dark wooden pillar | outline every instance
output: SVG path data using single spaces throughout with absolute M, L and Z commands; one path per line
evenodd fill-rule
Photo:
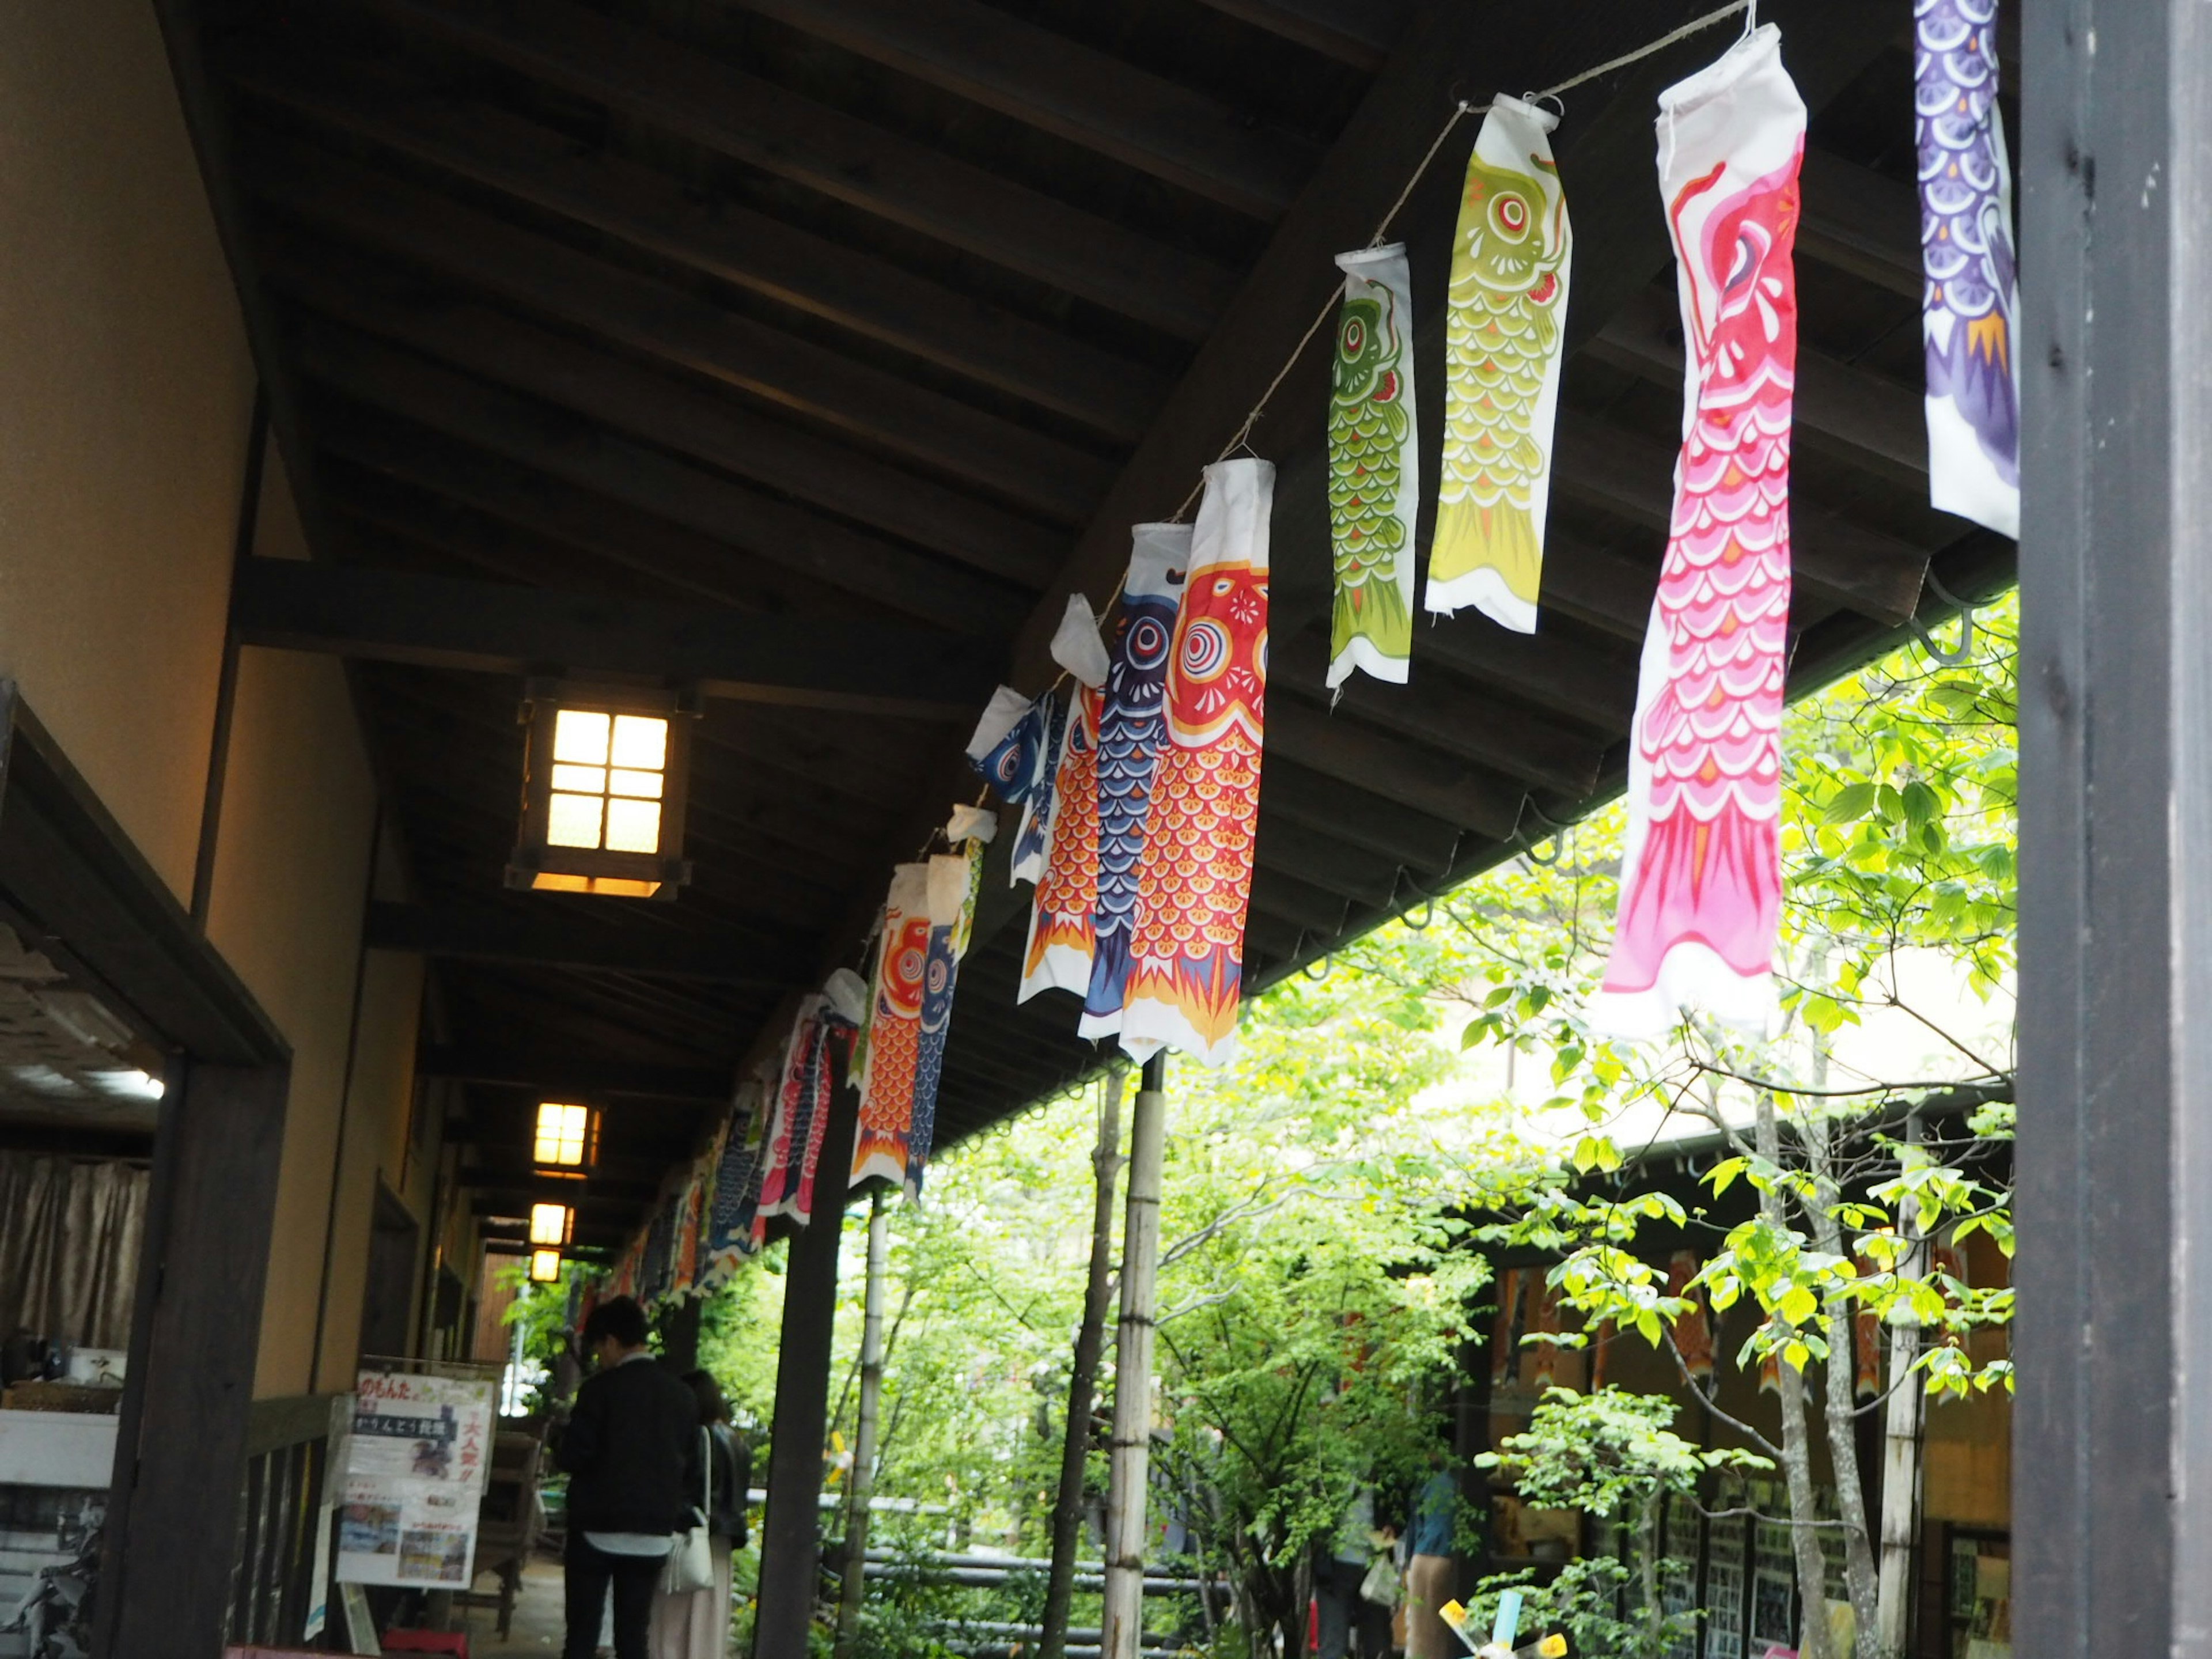
M 2018 347 L 2023 377 L 2021 969 L 2013 1640 L 2021 1659 L 2205 1653 L 2212 1641 L 2212 15 L 2199 0 L 2031 0 L 2024 9 L 2022 326 Z
M 1478 1578 L 1497 1570 L 1492 1563 L 1491 1478 L 1488 1471 L 1475 1466 L 1474 1459 L 1491 1450 L 1493 1358 L 1489 1338 L 1480 1337 L 1461 1345 L 1457 1351 L 1457 1372 L 1451 1396 L 1454 1455 L 1459 1465 L 1459 1495 L 1469 1525 L 1478 1529 L 1480 1542 L 1472 1551 L 1455 1551 L 1455 1592 L 1463 1600 L 1473 1597 Z
M 112 1659 L 173 1654 L 180 1659 L 214 1659 L 222 1647 L 283 1131 L 289 1066 L 283 1063 L 252 1067 L 185 1065 L 165 1103 L 157 1142 L 154 1201 L 139 1274 L 138 1329 L 119 1423 L 115 1491 L 101 1583 L 95 1652 Z
M 855 1133 L 857 1095 L 846 1083 L 842 1064 L 824 1136 L 811 1223 L 791 1240 L 787 1261 L 776 1395 L 762 1536 L 760 1584 L 753 1649 L 754 1659 L 804 1659 L 820 1561 L 819 1498 L 822 1491 L 842 1224 L 848 1196 L 845 1186 Z

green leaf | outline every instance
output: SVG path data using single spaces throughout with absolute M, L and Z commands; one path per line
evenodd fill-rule
M 1875 787 L 1871 782 L 1860 782 L 1844 786 L 1829 798 L 1823 811 L 1823 822 L 1829 824 L 1843 824 L 1863 817 L 1875 799 Z

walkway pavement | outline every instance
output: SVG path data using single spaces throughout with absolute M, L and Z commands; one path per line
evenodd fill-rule
M 532 1561 L 526 1571 L 508 1637 L 503 1641 L 497 1636 L 497 1614 L 495 1609 L 470 1609 L 466 1624 L 472 1659 L 543 1659 L 559 1651 L 563 1633 L 562 1568 L 556 1560 L 540 1559 Z M 477 1590 L 495 1590 L 497 1582 L 488 1574 L 479 1580 Z

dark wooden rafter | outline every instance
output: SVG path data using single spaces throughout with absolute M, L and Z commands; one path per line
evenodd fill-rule
M 686 683 L 707 696 L 966 721 L 991 690 L 995 646 L 981 638 L 824 617 L 796 628 L 784 620 L 490 583 L 278 560 L 244 561 L 233 586 L 231 623 L 242 643 L 514 676 L 611 674 Z
M 307 378 L 469 443 L 719 539 L 766 561 L 945 627 L 997 629 L 1020 604 L 1013 590 L 928 559 L 653 448 L 619 438 L 579 417 L 422 361 L 392 352 L 338 325 L 302 322 L 294 327 L 295 358 Z
M 250 182 L 264 200 L 323 228 L 690 372 L 702 374 L 1055 517 L 1079 518 L 1102 489 L 1111 466 L 1099 457 L 735 313 L 686 290 L 624 269 L 344 158 L 295 149 L 252 166 Z
M 1209 97 L 974 0 L 744 0 L 749 9 L 774 17 L 854 53 L 1061 137 L 1243 213 L 1270 221 L 1289 206 L 1319 156 L 1316 146 L 1291 134 L 1264 131 Z
M 1188 340 L 1204 336 L 1227 302 L 1235 280 L 1224 268 L 922 146 L 664 39 L 560 0 L 374 0 L 379 13 L 658 127 Z
M 307 48 L 279 50 L 260 42 L 240 47 L 224 64 L 232 82 L 254 96 L 596 230 L 1072 418 L 1121 441 L 1139 438 L 1167 388 L 1154 369 L 1098 350 L 1067 335 L 910 272 L 888 260 L 812 234 L 730 201 L 709 198 L 661 173 L 479 103 L 465 103 L 388 76 L 366 82 Z
M 625 931 L 586 921 L 580 915 L 549 912 L 543 896 L 528 904 L 459 909 L 378 901 L 369 907 L 364 933 L 368 948 L 416 952 L 428 957 L 526 964 L 707 981 L 781 992 L 793 982 L 792 956 L 787 947 L 744 942 L 724 936 Z
M 282 291 L 318 313 L 479 376 L 922 547 L 1031 591 L 1044 585 L 1063 538 L 1048 526 L 810 432 L 783 418 L 741 405 L 680 374 L 654 369 L 611 351 L 597 350 L 484 305 L 427 292 L 424 284 L 301 238 L 269 238 L 265 259 L 270 278 Z
M 573 1094 L 589 1099 L 640 1097 L 682 1101 L 727 1102 L 732 1091 L 734 1075 L 722 1068 L 670 1066 L 564 1054 L 536 1047 L 525 1050 L 470 1047 L 429 1047 L 417 1054 L 417 1075 L 468 1083 L 524 1089 L 553 1097 Z
M 1409 9 L 1399 0 L 1199 0 L 1208 8 L 1359 70 L 1371 71 L 1382 66 Z
M 1796 244 L 1799 253 L 1917 302 L 1923 297 L 1924 283 L 1920 235 L 1921 217 L 1915 189 L 1814 147 L 1808 148 L 1801 172 L 1803 212 Z

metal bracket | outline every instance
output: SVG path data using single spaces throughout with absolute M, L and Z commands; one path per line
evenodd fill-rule
M 1908 619 L 1908 626 L 1937 664 L 1948 667 L 1964 666 L 1973 659 L 1974 620 L 1976 607 L 1948 592 L 1930 568 L 1923 575 L 1924 585 L 1943 603 L 1955 609 L 1962 629 L 1956 647 L 1947 648 L 1938 644 L 1929 629 L 1916 616 Z

